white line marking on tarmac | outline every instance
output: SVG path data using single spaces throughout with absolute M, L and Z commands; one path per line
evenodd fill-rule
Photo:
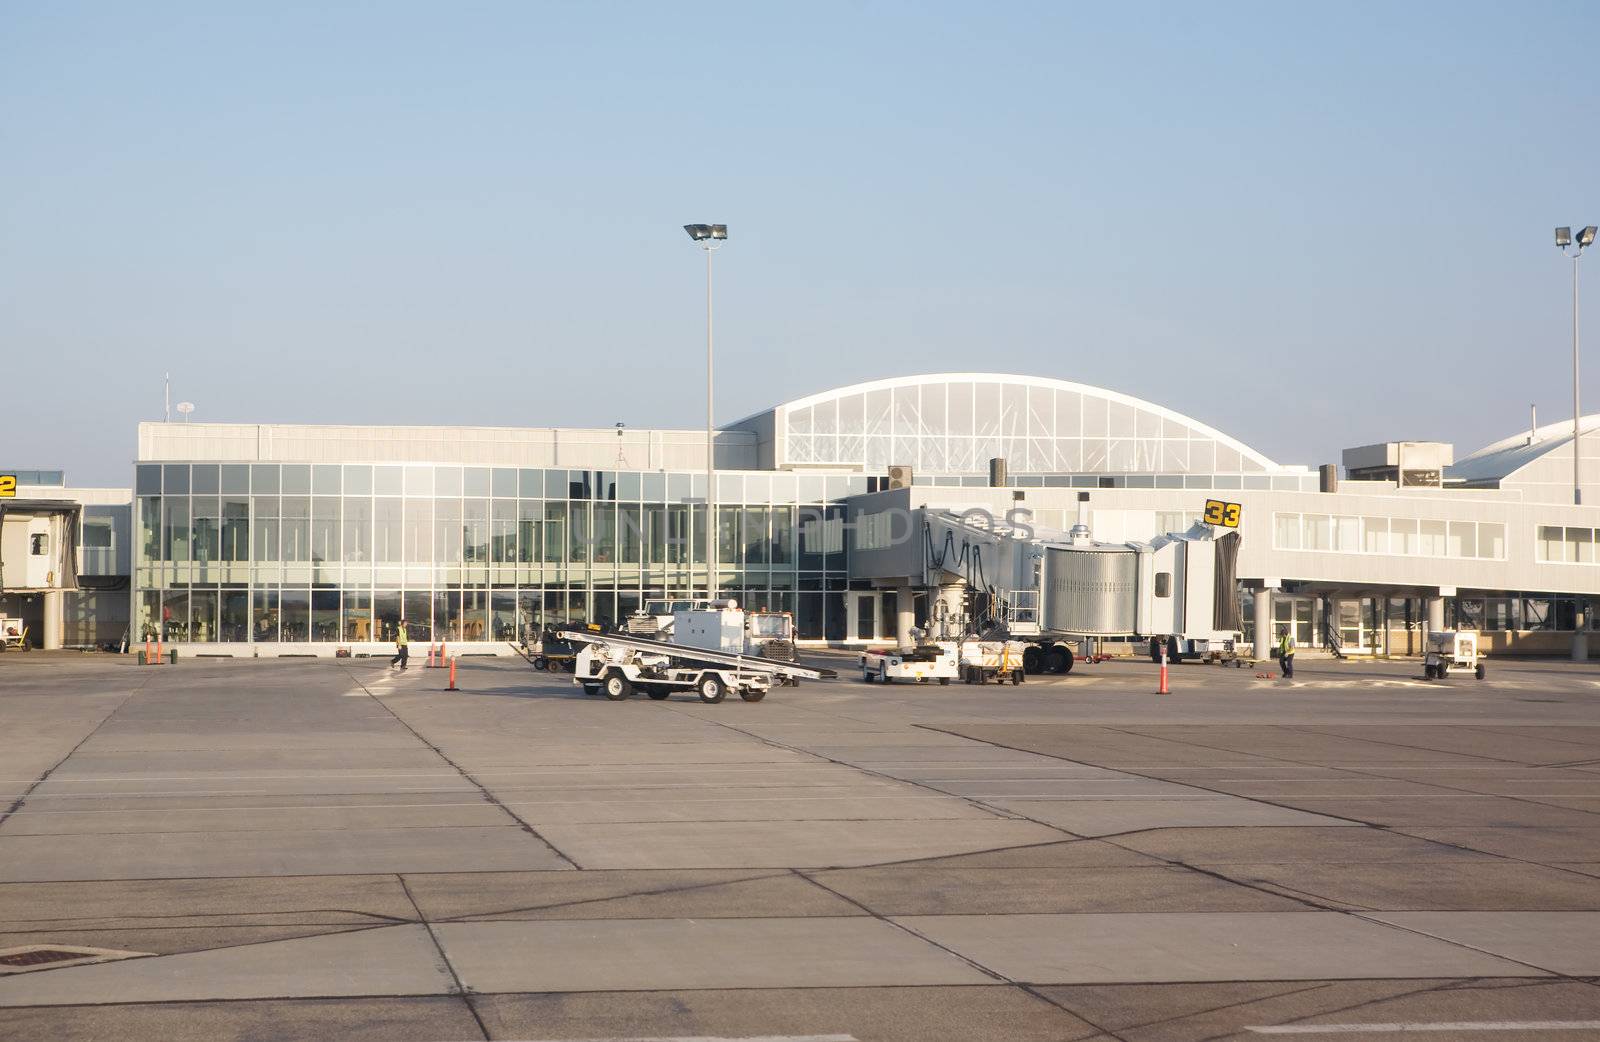
M 1600 1020 L 1580 1021 L 1530 1021 L 1462 1022 L 1375 1023 L 1363 1024 L 1307 1024 L 1246 1027 L 1247 1031 L 1258 1034 L 1277 1035 L 1353 1034 L 1360 1033 L 1434 1033 L 1600 1030 Z

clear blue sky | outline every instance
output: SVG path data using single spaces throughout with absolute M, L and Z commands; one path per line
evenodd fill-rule
M 1600 222 L 1598 5 L 1569 4 L 806 4 L 0 3 L 0 465 L 66 468 L 77 483 L 128 483 L 136 420 L 159 417 L 164 369 L 198 420 L 693 427 L 703 418 L 703 265 L 679 225 L 722 220 L 734 239 L 718 257 L 719 421 L 829 386 L 908 372 L 994 369 L 1075 379 L 1142 396 L 1203 419 L 1286 463 L 1334 461 L 1340 447 L 1394 437 L 1452 439 L 1463 452 L 1523 427 L 1532 401 L 1546 423 L 1570 411 L 1569 269 L 1550 242 L 1555 224 Z M 1586 401 L 1600 411 L 1600 326 L 1592 322 Z M 1590 314 L 1600 311 L 1600 249 L 1584 277 Z

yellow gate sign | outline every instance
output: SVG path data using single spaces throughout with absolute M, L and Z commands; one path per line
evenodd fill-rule
M 1206 500 L 1203 518 L 1204 523 L 1215 526 L 1230 528 L 1237 528 L 1240 522 L 1241 512 L 1241 504 L 1215 500 Z
M 17 480 L 16 476 L 12 474 L 0 474 L 0 498 L 12 498 L 16 497 Z

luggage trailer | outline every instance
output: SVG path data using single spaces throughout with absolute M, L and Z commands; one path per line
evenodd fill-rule
M 836 672 L 754 656 L 715 651 L 625 634 L 603 634 L 563 631 L 557 637 L 580 645 L 574 665 L 573 682 L 589 694 L 602 693 L 611 701 L 621 701 L 639 690 L 653 700 L 663 700 L 676 691 L 693 692 L 705 703 L 718 704 L 732 691 L 748 702 L 760 702 L 774 685 L 834 677 Z

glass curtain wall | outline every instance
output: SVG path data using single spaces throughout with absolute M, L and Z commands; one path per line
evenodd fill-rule
M 616 624 L 649 599 L 704 597 L 709 586 L 704 476 L 691 474 L 397 465 L 167 463 L 136 466 L 135 623 L 137 637 L 188 642 L 321 643 L 391 641 L 402 618 L 413 641 L 511 641 L 534 629 L 576 623 Z M 715 539 L 718 593 L 753 607 L 793 611 L 801 638 L 844 637 L 846 566 L 840 534 L 845 496 L 866 491 L 866 477 L 723 472 L 718 477 Z

